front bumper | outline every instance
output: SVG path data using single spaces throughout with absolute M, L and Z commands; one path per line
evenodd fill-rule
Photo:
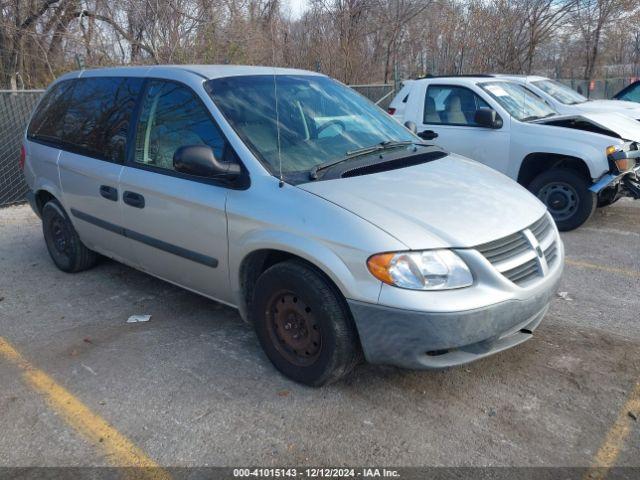
M 598 195 L 606 190 L 610 192 L 614 190 L 618 192 L 618 196 L 628 196 L 636 199 L 640 199 L 640 150 L 626 150 L 617 152 L 610 156 L 611 172 L 604 175 L 600 178 L 588 189 Z M 635 159 L 636 165 L 633 169 L 621 173 L 617 172 L 613 160 L 627 158 Z
M 538 326 L 548 309 L 551 300 L 557 291 L 562 271 L 560 266 L 545 280 L 544 285 L 539 285 L 531 296 L 512 299 L 470 310 L 443 312 L 435 312 L 408 310 L 348 300 L 356 325 L 367 362 L 378 364 L 386 364 L 415 369 L 443 368 L 464 364 L 499 352 L 519 344 L 531 338 L 533 330 Z

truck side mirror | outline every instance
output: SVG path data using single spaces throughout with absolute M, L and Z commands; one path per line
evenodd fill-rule
M 409 120 L 404 123 L 404 126 L 411 132 L 415 134 L 416 134 L 417 130 L 417 128 L 416 124 L 412 121 Z
M 501 118 L 496 111 L 490 108 L 483 107 L 485 108 L 480 108 L 476 111 L 474 120 L 476 124 L 480 126 L 485 128 L 498 129 L 503 126 L 503 122 Z

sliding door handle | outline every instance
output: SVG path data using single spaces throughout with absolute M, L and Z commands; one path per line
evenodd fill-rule
M 101 185 L 99 191 L 100 191 L 100 195 L 105 198 L 112 201 L 117 201 L 118 197 L 118 192 L 116 188 L 109 186 L 105 185 Z
M 136 208 L 144 208 L 145 204 L 145 200 L 143 196 L 137 193 L 129 191 L 125 191 L 123 194 L 123 200 L 126 204 Z

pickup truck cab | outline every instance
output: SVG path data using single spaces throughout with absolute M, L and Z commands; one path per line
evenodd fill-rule
M 542 98 L 554 109 L 561 114 L 578 114 L 589 112 L 619 113 L 632 119 L 640 121 L 640 105 L 622 98 L 612 100 L 604 99 L 591 100 L 561 82 L 544 77 L 536 76 L 496 75 L 496 77 L 522 84 Z
M 640 197 L 640 185 L 638 181 L 639 159 L 640 124 L 630 118 L 614 113 L 582 113 L 578 115 L 560 115 L 538 96 L 521 84 L 491 76 L 469 77 L 435 77 L 412 81 L 409 94 L 405 92 L 406 104 L 402 114 L 393 116 L 402 123 L 411 122 L 420 137 L 437 144 L 445 149 L 476 160 L 505 174 L 530 190 L 547 206 L 560 230 L 571 230 L 585 223 L 592 215 L 596 207 L 610 204 L 623 196 Z
M 66 74 L 51 85 L 32 117 L 24 139 L 23 161 L 32 209 L 41 216 L 45 242 L 55 266 L 68 273 L 92 268 L 102 255 L 238 309 L 242 318 L 253 324 L 259 341 L 274 366 L 291 379 L 317 387 L 346 375 L 361 360 L 410 368 L 440 368 L 463 364 L 505 350 L 531 338 L 554 296 L 563 268 L 564 246 L 544 205 L 515 182 L 489 168 L 425 143 L 355 91 L 323 75 L 307 71 L 241 66 L 156 66 L 91 70 Z

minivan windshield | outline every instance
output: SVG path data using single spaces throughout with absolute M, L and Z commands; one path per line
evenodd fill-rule
M 546 103 L 539 97 L 530 90 L 518 84 L 509 82 L 487 82 L 480 85 L 491 96 L 513 117 L 521 121 L 527 121 L 534 120 L 551 116 L 557 113 Z
M 554 80 L 547 79 L 533 82 L 531 83 L 560 102 L 567 105 L 572 105 L 586 102 L 588 99 L 579 93 L 567 86 Z
M 418 138 L 376 106 L 351 89 L 327 77 L 316 75 L 255 75 L 228 77 L 210 80 L 207 84 L 207 89 L 213 100 L 235 130 L 261 159 L 274 175 L 287 175 L 310 171 L 315 167 L 343 159 L 359 149 L 392 142 L 420 142 Z

